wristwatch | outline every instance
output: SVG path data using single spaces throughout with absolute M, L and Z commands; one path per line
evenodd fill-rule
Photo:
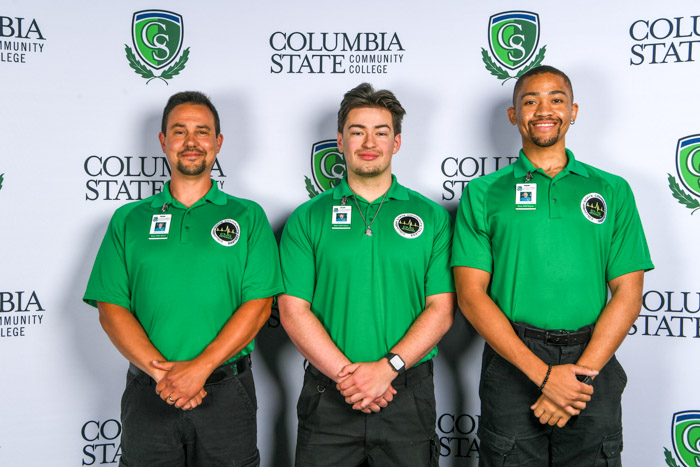
M 405 363 L 401 357 L 397 354 L 393 353 L 388 353 L 386 356 L 391 367 L 401 375 L 405 370 Z

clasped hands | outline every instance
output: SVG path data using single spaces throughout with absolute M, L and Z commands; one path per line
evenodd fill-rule
M 539 398 L 530 408 L 541 423 L 561 427 L 565 426 L 571 417 L 577 415 L 586 408 L 586 404 L 590 401 L 594 391 L 593 386 L 583 383 L 575 377 L 581 375 L 595 377 L 599 372 L 577 365 L 567 364 L 552 366 L 551 372 Z
M 391 384 L 397 374 L 385 359 L 374 362 L 359 362 L 346 365 L 338 375 L 336 387 L 345 398 L 346 402 L 351 405 L 353 409 L 368 413 L 375 413 L 388 406 L 397 392 Z
M 178 361 L 174 362 L 153 360 L 150 365 L 155 369 L 152 374 L 157 383 L 156 392 L 164 402 L 182 410 L 192 410 L 201 404 L 207 393 L 203 388 L 210 373 L 192 361 Z

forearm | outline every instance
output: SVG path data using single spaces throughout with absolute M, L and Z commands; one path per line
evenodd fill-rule
M 429 296 L 426 300 L 426 307 L 419 315 L 410 327 L 402 339 L 392 347 L 390 351 L 399 355 L 404 360 L 407 369 L 412 367 L 433 349 L 452 325 L 454 318 L 454 293 L 445 293 Z
M 210 373 L 220 365 L 237 354 L 247 346 L 254 338 L 270 316 L 272 301 L 272 297 L 250 300 L 241 305 L 228 320 L 214 339 L 193 361 L 196 364 L 201 365 Z
M 107 335 L 120 353 L 132 363 L 158 381 L 166 372 L 155 368 L 149 363 L 155 360 L 164 360 L 163 355 L 157 350 L 148 337 L 144 329 L 132 313 L 124 307 L 104 302 L 97 302 L 100 322 Z
M 622 343 L 641 310 L 643 285 L 643 271 L 635 271 L 610 281 L 612 296 L 596 323 L 591 340 L 577 363 L 582 366 L 596 370 L 602 369 Z
M 311 310 L 309 302 L 289 295 L 281 295 L 278 300 L 281 323 L 292 341 L 306 359 L 320 371 L 333 380 L 337 382 L 339 373 L 350 361 L 340 350 L 331 339 L 329 335 L 321 323 Z
M 455 270 L 455 276 L 458 292 L 459 306 L 464 316 L 495 351 L 525 374 L 534 384 L 541 385 L 549 366 L 533 353 L 521 340 L 515 332 L 509 320 L 488 295 L 486 291 L 489 283 L 490 275 L 486 272 L 458 266 Z

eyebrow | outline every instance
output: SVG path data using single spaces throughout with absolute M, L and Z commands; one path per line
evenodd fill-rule
M 368 128 L 364 125 L 360 124 L 350 124 L 348 127 L 348 129 L 357 128 L 364 129 Z M 390 125 L 388 124 L 381 124 L 373 127 L 376 129 L 379 128 L 390 128 Z
M 568 94 L 564 91 L 560 90 L 555 90 L 548 92 L 547 95 L 555 95 L 562 94 L 566 95 Z M 521 99 L 527 96 L 538 96 L 542 93 L 536 92 L 527 92 L 529 93 L 524 93 L 521 97 Z
M 186 125 L 181 123 L 173 123 L 170 127 L 171 129 L 176 128 L 186 128 Z M 210 130 L 211 128 L 207 125 L 198 125 L 194 128 L 199 129 L 205 129 Z

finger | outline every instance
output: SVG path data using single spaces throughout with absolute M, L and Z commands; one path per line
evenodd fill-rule
M 569 419 L 568 417 L 562 417 L 557 421 L 557 425 L 559 428 L 563 428 L 565 426 Z
M 600 371 L 590 369 L 588 368 L 577 365 L 574 365 L 573 368 L 575 374 L 580 375 L 584 375 L 594 377 L 598 375 Z
M 382 408 L 384 408 L 388 406 L 388 401 L 382 397 L 375 399 L 373 403 L 374 404 Z
M 152 360 L 151 363 L 152 366 L 161 370 L 167 371 L 171 370 L 174 364 L 173 362 Z
M 341 378 L 346 376 L 352 373 L 356 370 L 359 365 L 359 363 L 353 363 L 347 365 L 341 369 L 340 373 L 338 373 L 338 377 Z
M 540 418 L 539 416 L 539 420 L 541 424 L 545 424 L 550 420 L 551 416 L 550 414 L 544 413 Z

